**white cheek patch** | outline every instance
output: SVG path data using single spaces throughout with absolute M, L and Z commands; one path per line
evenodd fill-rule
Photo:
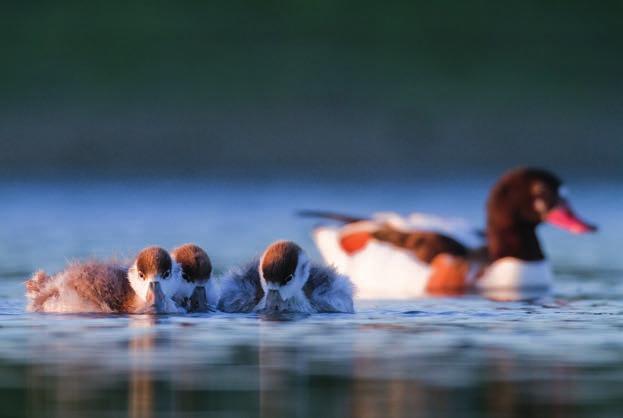
M 166 279 L 159 276 L 154 277 L 152 280 L 160 283 L 160 286 L 163 292 L 168 298 L 172 298 L 178 291 L 183 281 L 182 276 L 181 268 L 176 264 L 172 268 L 170 275 Z
M 128 277 L 131 286 L 139 298 L 144 302 L 146 301 L 150 282 L 159 282 L 162 292 L 169 298 L 173 297 L 178 290 L 182 282 L 181 273 L 181 269 L 176 265 L 173 266 L 171 273 L 168 278 L 164 279 L 158 276 L 145 279 L 140 278 L 138 274 L 138 270 L 135 263 L 128 271 Z
M 285 301 L 299 294 L 308 279 L 311 266 L 309 260 L 302 252 L 299 257 L 297 268 L 292 279 L 286 284 L 282 286 L 278 286 L 275 288 L 279 291 L 281 298 Z
M 178 287 L 176 294 L 179 295 L 183 297 L 190 297 L 192 294 L 195 288 L 195 284 L 182 279 Z
M 265 295 L 267 292 L 268 288 L 268 284 L 264 277 L 263 271 L 261 267 L 263 264 L 264 256 L 263 254 L 259 261 L 258 267 L 257 267 L 260 278 L 260 284 Z M 273 288 L 272 285 L 271 288 Z
M 175 294 L 179 296 L 186 297 L 190 297 L 192 294 L 196 285 L 197 284 L 186 281 L 183 277 L 183 271 L 181 265 L 177 263 L 174 263 L 173 270 L 170 279 L 174 279 L 177 275 L 180 277 L 177 290 Z
M 146 300 L 148 290 L 149 286 L 149 281 L 143 279 L 139 277 L 137 268 L 135 264 L 130 267 L 128 271 L 128 278 L 131 286 L 134 291 L 141 301 L 145 302 Z

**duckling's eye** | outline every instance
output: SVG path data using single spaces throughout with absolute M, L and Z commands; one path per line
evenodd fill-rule
M 284 282 L 285 283 L 287 283 L 293 279 L 293 274 L 288 275 L 285 279 Z
M 139 271 L 138 274 L 140 278 L 144 280 L 145 278 L 145 274 L 141 271 Z
M 168 271 L 165 271 L 162 277 L 164 278 L 162 279 L 167 279 L 170 275 L 170 270 L 166 270 Z

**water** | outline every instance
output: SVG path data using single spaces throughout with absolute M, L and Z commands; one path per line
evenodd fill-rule
M 358 303 L 356 315 L 295 316 L 276 321 L 251 315 L 121 316 L 25 314 L 22 282 L 37 268 L 55 271 L 71 258 L 129 256 L 148 243 L 172 247 L 191 240 L 207 249 L 218 272 L 258 254 L 273 239 L 294 238 L 318 258 L 308 234 L 313 222 L 292 217 L 295 208 L 332 208 L 359 214 L 386 209 L 429 211 L 482 223 L 482 208 L 489 183 L 479 180 L 402 183 L 383 182 L 338 183 L 279 181 L 52 181 L 44 182 L 5 182 L 0 184 L 0 385 L 1 417 L 114 417 L 209 416 L 220 417 L 338 417 L 535 416 L 618 417 L 623 413 L 623 261 L 618 252 L 623 229 L 621 185 L 589 182 L 574 183 L 572 199 L 579 212 L 602 227 L 598 235 L 577 237 L 545 227 L 541 236 L 557 273 L 554 297 L 543 301 L 497 303 L 474 296 L 452 299 L 424 299 L 406 302 L 372 301 Z

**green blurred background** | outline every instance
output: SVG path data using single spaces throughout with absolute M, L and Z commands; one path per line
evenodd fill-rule
M 0 173 L 6 176 L 43 176 L 66 173 L 131 176 L 172 175 L 249 175 L 290 173 L 368 176 L 400 173 L 450 175 L 497 171 L 516 164 L 540 164 L 565 173 L 599 177 L 623 176 L 623 1 L 516 1 L 510 2 L 445 0 L 432 2 L 326 1 L 111 1 L 105 2 L 4 0 L 0 8 Z

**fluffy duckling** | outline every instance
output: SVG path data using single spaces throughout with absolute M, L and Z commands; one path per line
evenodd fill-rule
M 175 262 L 180 265 L 182 272 L 182 279 L 180 287 L 174 298 L 178 305 L 182 306 L 189 312 L 207 312 L 215 309 L 219 298 L 219 289 L 214 279 L 211 279 L 212 267 L 211 261 L 207 254 L 203 249 L 196 245 L 190 243 L 180 246 L 172 251 L 172 256 Z
M 181 269 L 172 260 L 168 252 L 160 247 L 147 247 L 139 253 L 129 268 L 113 262 L 91 261 L 71 263 L 65 270 L 53 275 L 48 275 L 41 270 L 26 282 L 27 309 L 32 312 L 85 313 L 89 312 L 112 313 L 168 313 L 183 312 L 171 298 L 178 291 L 182 278 Z
M 308 313 L 333 312 L 353 313 L 353 286 L 348 278 L 339 274 L 331 267 L 320 266 L 312 263 L 300 246 L 290 241 L 279 241 L 270 245 L 264 252 L 260 260 L 252 262 L 245 267 L 237 269 L 225 275 L 221 280 L 221 296 L 217 307 L 224 312 L 250 312 L 254 311 L 273 312 L 295 312 Z

